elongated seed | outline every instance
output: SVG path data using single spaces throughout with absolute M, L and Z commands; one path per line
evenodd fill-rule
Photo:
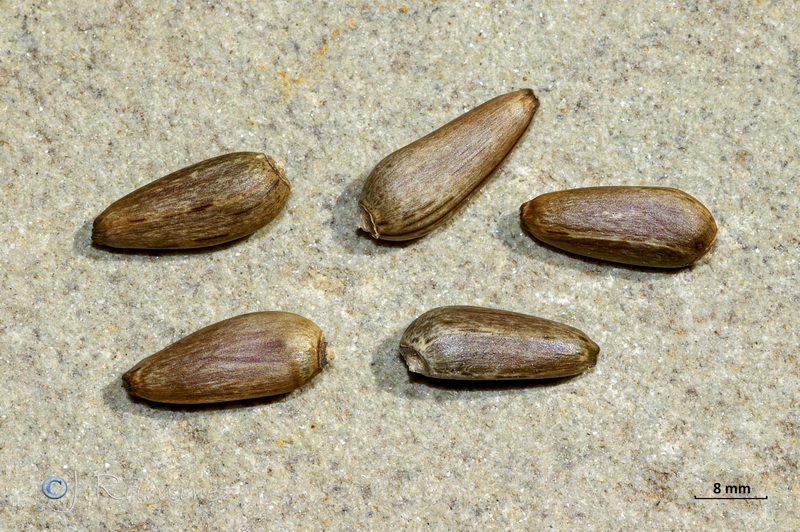
M 581 255 L 621 263 L 651 267 L 672 268 L 687 266 L 708 252 L 716 238 L 717 227 L 713 217 L 704 205 L 688 194 L 673 188 L 631 186 L 627 187 L 601 187 L 579 188 L 543 194 L 521 206 L 521 218 L 523 225 L 538 239 L 557 248 Z
M 524 89 L 497 97 L 464 114 L 422 138 L 392 153 L 378 163 L 365 182 L 360 198 L 360 227 L 377 239 L 401 241 L 415 239 L 428 233 L 446 221 L 473 193 L 479 189 L 510 151 L 528 126 L 539 103 L 532 90 Z
M 509 311 L 469 306 L 449 306 L 430 310 L 414 320 L 404 333 L 400 343 L 400 349 L 410 371 L 434 378 L 488 380 L 553 378 L 578 374 L 596 364 L 599 347 L 582 332 L 570 326 L 544 319 Z
M 93 243 L 118 248 L 153 249 L 177 249 L 206 247 L 231 241 L 247 236 L 274 219 L 286 203 L 291 188 L 282 170 L 271 157 L 260 153 L 240 152 L 215 157 L 174 172 L 136 190 L 113 203 L 94 220 L 92 237 Z
M 207 403 L 263 397 L 290 392 L 314 377 L 327 364 L 326 344 L 321 331 L 313 322 L 301 316 L 286 312 L 258 312 L 242 315 L 213 324 L 189 335 L 155 354 L 143 359 L 122 377 L 129 394 L 153 401 L 180 404 Z

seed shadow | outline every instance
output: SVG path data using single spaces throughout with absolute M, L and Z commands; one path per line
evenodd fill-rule
M 358 227 L 358 200 L 363 184 L 367 177 L 368 173 L 363 173 L 360 177 L 349 182 L 334 203 L 329 222 L 338 236 L 338 240 L 349 254 L 371 256 L 413 246 L 418 243 L 419 239 L 395 242 L 375 239 L 367 232 Z
M 558 378 L 497 381 L 472 381 L 429 378 L 409 371 L 399 350 L 398 344 L 403 333 L 398 333 L 384 340 L 374 352 L 371 364 L 373 374 L 379 388 L 405 399 L 437 401 L 450 400 L 478 399 L 490 395 L 522 395 L 534 389 L 545 389 L 572 381 L 578 381 L 593 373 L 592 368 L 579 375 Z
M 427 235 L 408 241 L 386 241 L 373 238 L 369 233 L 359 228 L 357 222 L 359 217 L 358 200 L 361 190 L 370 172 L 363 172 L 359 178 L 348 183 L 334 205 L 334 211 L 331 222 L 337 233 L 344 235 L 355 234 L 360 238 L 349 238 L 344 243 L 345 248 L 352 254 L 359 254 L 372 255 L 394 249 L 403 249 L 414 245 L 428 236 Z M 500 173 L 518 145 L 522 143 L 533 127 L 539 110 L 540 103 L 536 109 L 528 126 L 498 163 L 458 206 L 454 208 L 452 214 L 440 225 L 435 228 L 432 232 L 443 232 L 448 231 L 451 225 L 468 214 L 469 205 L 480 201 L 480 197 L 486 194 L 485 185 Z
M 195 256 L 202 257 L 240 245 L 244 242 L 251 240 L 256 244 L 259 240 L 259 236 L 270 230 L 269 228 L 278 225 L 288 214 L 289 209 L 287 205 L 269 222 L 252 233 L 231 241 L 211 246 L 199 248 L 157 250 L 159 249 L 131 249 L 115 248 L 92 243 L 91 235 L 94 218 L 85 220 L 75 233 L 73 240 L 73 251 L 78 255 L 95 260 L 114 260 L 123 259 L 143 261 L 151 260 L 155 257 L 164 257 L 168 260 Z
M 554 266 L 583 272 L 600 273 L 607 271 L 621 274 L 627 278 L 641 278 L 645 276 L 635 274 L 657 274 L 661 276 L 669 276 L 691 271 L 704 264 L 707 258 L 714 250 L 713 248 L 706 256 L 685 267 L 675 268 L 660 268 L 629 265 L 587 257 L 559 249 L 535 238 L 523 225 L 518 214 L 506 214 L 500 220 L 496 234 L 508 248 L 518 255 Z
M 232 241 L 203 248 L 159 250 L 139 249 L 129 249 L 115 248 L 91 243 L 91 238 L 93 219 L 85 221 L 76 232 L 73 239 L 73 250 L 76 254 L 95 260 L 115 260 L 127 257 L 131 260 L 149 260 L 155 257 L 173 257 L 203 256 L 236 246 L 256 235 L 261 229 L 254 233 Z
M 121 378 L 114 379 L 102 388 L 102 398 L 107 407 L 118 413 L 126 413 L 140 416 L 164 418 L 171 418 L 181 414 L 212 415 L 226 411 L 254 408 L 260 406 L 265 406 L 288 401 L 290 396 L 295 399 L 311 391 L 318 384 L 322 373 L 292 392 L 267 397 L 205 404 L 175 404 L 155 402 L 130 395 L 125 389 Z
M 330 223 L 339 235 L 355 235 L 343 240 L 343 244 L 348 253 L 372 256 L 400 249 L 410 248 L 420 244 L 424 240 L 436 233 L 452 231 L 452 225 L 457 225 L 463 216 L 468 216 L 469 205 L 474 202 L 478 202 L 481 195 L 485 194 L 485 188 L 481 186 L 463 202 L 447 220 L 437 227 L 429 234 L 408 241 L 392 241 L 376 239 L 369 233 L 357 227 L 358 213 L 358 199 L 363 181 L 367 176 L 360 180 L 354 181 L 347 185 L 337 200 L 334 206 L 334 212 Z M 500 169 L 499 165 L 483 183 L 487 181 Z

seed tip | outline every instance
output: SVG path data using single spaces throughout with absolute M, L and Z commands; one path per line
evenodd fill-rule
M 127 372 L 122 375 L 122 380 L 123 388 L 130 394 L 132 394 L 131 387 L 131 381 L 130 383 L 131 378 L 130 371 Z
M 92 226 L 91 237 L 91 242 L 96 245 L 100 245 L 104 244 L 104 237 L 103 233 L 105 232 L 103 226 L 101 216 L 94 219 Z
M 291 187 L 290 182 L 286 179 L 285 175 L 285 171 L 283 167 L 276 162 L 275 159 L 268 155 L 260 153 L 258 155 L 264 158 L 266 163 L 273 172 L 277 175 L 280 180 L 290 187 Z
M 534 112 L 539 108 L 540 102 L 531 88 L 524 88 L 519 91 L 523 96 L 525 98 L 530 100 L 532 109 Z
M 600 350 L 600 346 L 590 339 L 587 338 L 589 346 L 587 356 L 588 364 L 587 369 L 590 368 L 595 367 L 597 363 Z
M 364 205 L 359 202 L 359 228 L 371 234 L 375 238 L 379 238 L 380 236 L 375 226 L 372 214 L 369 211 Z
M 335 359 L 335 355 L 332 349 L 329 348 L 324 336 L 321 336 L 319 341 L 318 350 L 318 363 L 320 369 L 324 368 L 329 362 Z
M 400 350 L 403 357 L 408 367 L 409 371 L 427 376 L 430 374 L 429 367 L 425 360 L 417 351 L 410 347 L 401 345 Z

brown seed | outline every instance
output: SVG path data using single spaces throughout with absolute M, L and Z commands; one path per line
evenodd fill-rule
M 424 137 L 392 153 L 378 163 L 365 182 L 360 198 L 360 228 L 378 239 L 400 241 L 418 238 L 433 230 L 447 220 L 473 193 L 479 189 L 510 151 L 528 126 L 539 103 L 532 90 L 524 89 L 497 97 L 464 114 Z
M 667 268 L 683 267 L 695 261 L 709 251 L 716 237 L 717 227 L 713 217 L 706 207 L 693 197 L 679 190 L 659 187 L 620 186 L 581 188 L 543 194 L 521 206 L 521 220 L 525 227 L 539 240 L 562 250 L 594 258 L 634 265 Z
M 272 158 L 260 153 L 240 152 L 215 157 L 174 172 L 134 191 L 113 203 L 94 220 L 92 243 L 119 248 L 152 249 L 177 249 L 207 247 L 239 239 L 252 233 L 276 217 L 287 201 L 290 188 L 283 171 Z
M 263 397 L 291 392 L 314 377 L 327 364 L 326 344 L 320 329 L 308 319 L 288 312 L 257 312 L 242 315 L 216 323 L 193 333 L 153 355 L 142 360 L 123 376 L 124 385 L 131 395 L 158 402 L 184 404 L 207 403 Z
M 578 374 L 595 365 L 600 348 L 582 332 L 567 325 L 523 314 L 495 309 L 466 306 L 449 306 L 431 310 L 418 317 L 405 331 L 400 343 L 400 349 L 410 371 L 434 378 L 489 380 L 553 378 Z

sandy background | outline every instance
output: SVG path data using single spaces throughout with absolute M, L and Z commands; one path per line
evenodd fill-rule
M 566 530 L 797 529 L 800 525 L 798 458 L 798 220 L 800 13 L 794 2 L 645 2 L 632 9 L 603 2 L 481 2 L 468 3 L 228 2 L 0 2 L 0 360 L 3 392 L 0 396 L 0 522 L 3 528 L 194 529 L 543 529 Z M 356 199 L 365 176 L 382 157 L 490 98 L 525 86 L 534 89 L 542 104 L 531 126 L 497 175 L 446 226 L 408 246 L 383 246 L 356 232 Z M 128 398 L 119 377 L 141 358 L 212 322 L 254 310 L 287 310 L 319 323 L 335 352 L 335 363 L 305 387 L 283 398 L 200 409 L 158 407 Z M 209 253 L 115 254 L 89 246 L 91 221 L 113 200 L 164 174 L 212 156 L 238 150 L 264 151 L 279 160 L 294 187 L 286 209 L 275 221 L 246 240 Z M 690 269 L 666 274 L 579 259 L 538 246 L 518 225 L 518 205 L 541 193 L 581 185 L 675 186 L 699 198 L 714 214 L 721 230 L 714 251 Z M 554 383 L 450 388 L 410 377 L 395 347 L 403 330 L 419 313 L 445 304 L 470 304 L 510 309 L 561 321 L 582 329 L 602 347 L 598 367 L 579 377 Z M 707 501 L 715 484 L 749 486 L 757 501 Z M 60 501 L 44 498 L 40 485 L 52 474 L 66 479 L 70 490 Z

